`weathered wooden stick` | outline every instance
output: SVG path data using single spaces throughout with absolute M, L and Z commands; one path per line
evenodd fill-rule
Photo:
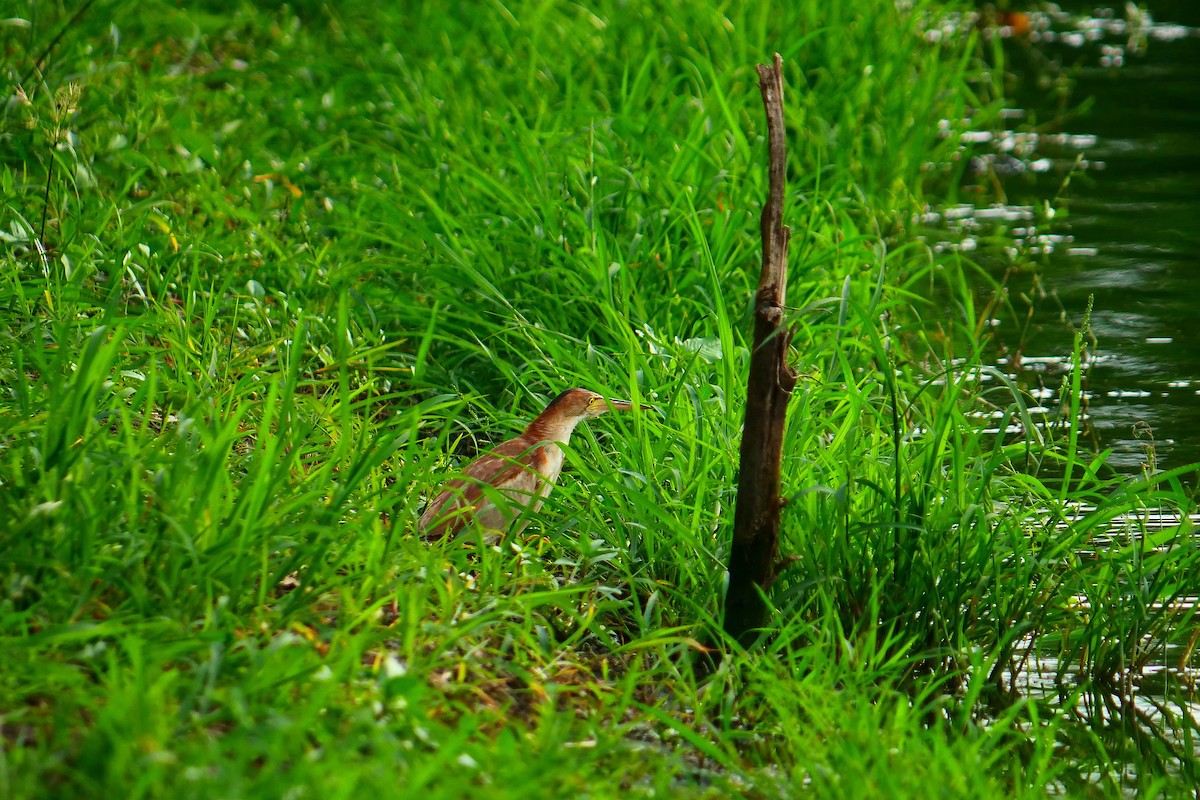
M 769 167 L 769 196 L 762 214 L 763 261 L 754 309 L 755 326 L 740 456 L 739 476 L 724 623 L 725 632 L 747 645 L 766 621 L 766 606 L 762 594 L 775 578 L 781 506 L 780 485 L 782 445 L 788 401 L 797 381 L 797 373 L 786 363 L 792 332 L 782 329 L 785 303 L 789 229 L 782 224 L 785 189 L 786 138 L 783 117 L 782 56 L 775 54 L 773 64 L 757 66 L 768 125 Z

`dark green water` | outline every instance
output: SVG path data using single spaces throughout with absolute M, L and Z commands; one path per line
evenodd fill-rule
M 1033 303 L 1032 324 L 1022 333 L 1025 320 L 1001 318 L 995 329 L 999 341 L 1026 356 L 1020 373 L 1027 385 L 1044 384 L 1045 406 L 1054 404 L 1049 391 L 1058 388 L 1055 357 L 1069 355 L 1073 333 L 1063 316 L 1077 326 L 1083 320 L 1089 297 L 1094 297 L 1091 325 L 1097 344 L 1088 377 L 1090 427 L 1096 446 L 1113 449 L 1112 464 L 1130 472 L 1153 460 L 1163 469 L 1200 461 L 1200 195 L 1200 3 L 1195 0 L 1149 0 L 1152 25 L 1127 25 L 1125 5 L 1113 6 L 1111 16 L 1091 4 L 1062 4 L 1077 21 L 1054 20 L 1051 33 L 1011 39 L 1007 51 L 1014 80 L 1009 89 L 1026 114 L 1011 127 L 1038 130 L 1042 138 L 1025 163 L 1053 166 L 1001 178 L 1011 204 L 1041 208 L 1048 198 L 1059 213 L 1040 228 L 1069 238 L 1053 242 L 1038 271 L 1011 280 L 1012 289 L 1049 293 Z M 1075 82 L 1065 106 L 1058 102 L 1053 86 L 1065 76 Z M 1059 189 L 1074 158 L 1088 162 L 1060 196 Z M 1051 136 L 1064 132 L 1077 136 L 1064 143 Z

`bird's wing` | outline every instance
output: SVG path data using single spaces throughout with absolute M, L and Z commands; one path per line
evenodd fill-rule
M 479 515 L 481 523 L 489 527 L 503 528 L 512 515 L 494 507 L 484 495 L 485 486 L 503 487 L 505 493 L 516 503 L 527 505 L 531 496 L 537 491 L 540 478 L 538 474 L 517 461 L 530 450 L 528 444 L 518 438 L 503 443 L 469 464 L 460 477 L 450 481 L 439 495 L 431 502 L 419 521 L 419 527 L 427 538 L 436 539 L 455 533 Z
M 523 469 L 518 462 L 531 448 L 525 441 L 518 437 L 500 444 L 485 454 L 472 461 L 462 473 L 464 477 L 496 485 L 501 472 L 505 472 L 510 469 Z

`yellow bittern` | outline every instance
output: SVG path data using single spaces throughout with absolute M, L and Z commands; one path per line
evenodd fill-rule
M 610 410 L 629 410 L 635 408 L 629 401 L 609 399 L 587 389 L 575 388 L 561 393 L 527 426 L 522 434 L 503 443 L 471 462 L 459 477 L 452 479 L 426 508 L 419 521 L 419 529 L 426 538 L 435 539 L 454 534 L 472 522 L 490 533 L 505 533 L 511 526 L 517 534 L 529 522 L 524 510 L 536 511 L 551 491 L 562 469 L 564 455 L 560 445 L 567 445 L 573 431 L 581 421 L 599 416 Z

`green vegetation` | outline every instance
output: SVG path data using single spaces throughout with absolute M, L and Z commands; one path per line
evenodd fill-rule
M 433 3 L 303 3 L 276 10 L 159 2 L 98 4 L 74 20 L 75 7 L 28 2 L 6 17 L 0 186 L 0 797 L 485 797 L 630 796 L 869 797 L 1111 795 L 1133 775 L 1145 795 L 1192 796 L 1196 745 L 1186 685 L 1149 665 L 1196 666 L 1197 620 L 1176 601 L 1197 591 L 1200 557 L 1187 524 L 1153 534 L 1122 514 L 1192 510 L 1178 473 L 1120 479 L 1078 446 L 1079 367 L 1071 373 L 1073 405 L 1037 421 L 1020 389 L 986 364 L 980 332 L 1002 290 L 954 252 L 933 253 L 913 224 L 918 209 L 955 191 L 954 136 L 938 138 L 938 120 L 989 122 L 999 108 L 975 32 L 932 46 L 920 34 L 946 4 L 875 2 L 698 7 L 680 2 L 481 3 L 454 14 Z M 766 195 L 762 113 L 753 66 L 782 52 L 788 87 L 795 364 L 805 374 L 794 400 L 785 451 L 784 553 L 799 557 L 771 591 L 778 625 L 704 679 L 693 673 L 699 643 L 718 636 L 759 239 L 757 214 Z M 444 473 L 515 431 L 561 389 L 577 385 L 658 405 L 662 414 L 607 415 L 576 433 L 560 485 L 519 540 L 493 547 L 419 541 L 414 522 Z M 1028 437 L 987 436 L 970 410 L 994 409 L 1025 423 Z M 1030 688 L 1038 657 L 1058 670 Z

